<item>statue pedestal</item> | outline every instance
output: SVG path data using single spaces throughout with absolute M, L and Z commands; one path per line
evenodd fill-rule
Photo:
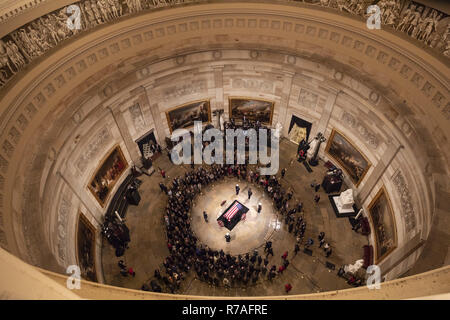
M 356 207 L 354 203 L 353 196 L 353 191 L 352 189 L 348 189 L 340 194 L 341 195 L 330 195 L 329 198 L 333 208 L 337 217 L 354 217 L 356 214 Z

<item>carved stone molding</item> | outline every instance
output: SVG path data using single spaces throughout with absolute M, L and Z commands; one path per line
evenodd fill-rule
M 274 89 L 274 84 L 271 82 L 266 80 L 250 79 L 235 78 L 233 79 L 232 80 L 232 87 L 236 89 L 252 89 L 260 91 L 269 93 L 273 93 Z
M 203 92 L 207 90 L 207 81 L 205 80 L 198 80 L 194 81 L 190 84 L 185 84 L 178 86 L 172 86 L 168 88 L 165 88 L 162 92 L 162 99 L 166 102 L 170 101 L 171 99 L 175 99 L 183 96 L 200 92 Z
M 146 126 L 143 114 L 140 106 L 137 102 L 136 104 L 130 107 L 129 106 L 129 110 L 133 124 L 135 128 L 136 132 L 140 132 L 144 130 Z
M 79 12 L 72 16 L 67 12 L 68 7 L 62 7 L 44 15 L 11 32 L 0 40 L 0 54 L 8 58 L 1 60 L 0 69 L 0 87 L 33 60 L 42 55 L 60 43 L 80 33 L 128 15 L 165 6 L 171 6 L 188 2 L 196 2 L 201 3 L 205 0 L 159 0 L 143 1 L 116 0 L 112 2 L 84 0 L 74 3 L 74 8 Z M 381 10 L 380 22 L 391 30 L 395 29 L 406 34 L 414 41 L 420 41 L 431 49 L 445 56 L 450 58 L 450 26 L 448 15 L 435 9 L 410 1 L 403 2 L 399 0 L 382 0 L 377 3 Z M 366 9 L 369 4 L 362 1 L 346 0 L 338 2 L 337 1 L 305 1 L 307 3 L 332 8 L 353 15 L 366 17 Z M 295 29 L 312 37 L 317 36 L 324 39 L 328 36 L 329 31 L 324 29 L 317 31 L 317 27 L 311 26 L 297 25 Z M 234 27 L 234 19 L 203 21 L 201 28 L 205 29 L 227 27 Z M 270 21 L 264 19 L 259 22 L 259 26 L 263 28 L 281 29 L 281 21 Z M 166 30 L 161 28 L 154 31 L 157 38 L 176 33 L 176 26 L 171 26 Z M 18 7 L 13 11 L 4 16 L 0 16 L 0 23 L 32 6 L 26 5 Z M 352 46 L 353 39 L 348 36 L 342 36 L 341 44 L 347 47 Z M 365 44 L 357 39 L 353 45 L 353 49 L 363 52 Z M 388 58 L 386 53 L 380 51 L 376 59 L 382 63 L 386 63 Z M 399 68 L 399 61 L 394 58 L 389 61 L 389 66 L 395 69 Z M 331 41 L 339 42 L 341 37 L 338 33 L 332 32 L 330 36 Z M 131 40 L 126 38 L 122 44 L 123 48 L 131 47 Z M 97 61 L 97 57 L 94 53 L 88 59 L 88 63 L 92 64 Z M 132 40 L 136 45 L 142 42 L 142 36 L 138 35 Z M 250 51 L 251 59 L 258 59 L 259 51 Z M 251 20 L 248 27 L 257 27 L 257 20 Z M 291 30 L 293 25 L 283 24 L 283 30 Z M 365 52 L 368 56 L 376 53 L 368 47 Z M 180 65 L 185 62 L 182 58 L 177 58 L 176 63 Z M 179 31 L 187 29 L 187 25 L 180 25 Z M 285 0 L 286 3 L 295 4 L 296 1 Z M 236 26 L 243 25 L 237 20 Z M 72 21 L 70 28 L 67 21 Z M 79 19 L 74 18 L 79 14 Z
M 412 201 L 412 197 L 405 178 L 399 169 L 392 178 L 392 182 L 396 187 L 400 197 L 403 214 L 406 225 L 406 231 L 409 232 L 415 229 L 416 225 L 416 218 Z
M 342 120 L 343 125 L 349 128 L 355 129 L 355 130 L 358 134 L 368 145 L 374 149 L 377 149 L 379 145 L 379 141 L 375 134 L 373 133 L 368 129 L 351 114 L 345 111 L 344 112 L 341 118 Z
M 295 64 L 296 62 L 296 57 L 291 55 L 288 55 L 287 58 L 287 62 L 290 64 Z
M 71 204 L 70 200 L 65 196 L 63 196 L 60 202 L 58 212 L 58 218 L 56 226 L 56 232 L 58 241 L 57 243 L 58 257 L 64 262 L 66 262 L 67 256 L 67 231 L 68 217 L 70 212 Z
M 76 160 L 75 165 L 78 170 L 82 173 L 84 173 L 91 159 L 97 156 L 102 147 L 112 138 L 111 134 L 108 127 L 103 127 L 99 132 L 95 134 L 95 136 L 91 138 L 89 143 L 84 150 L 86 151 Z
M 212 55 L 214 56 L 212 57 L 216 60 L 220 60 L 221 59 L 223 54 L 222 55 L 222 51 L 218 50 L 214 51 Z
M 301 105 L 308 109 L 312 109 L 313 110 L 316 108 L 319 96 L 316 94 L 304 88 L 301 88 L 298 101 Z

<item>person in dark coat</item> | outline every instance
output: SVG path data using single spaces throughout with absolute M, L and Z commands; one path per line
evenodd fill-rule
M 288 283 L 288 284 L 285 285 L 285 289 L 286 293 L 289 293 L 292 289 L 292 285 Z
M 153 292 L 162 292 L 162 290 L 158 283 L 154 280 L 153 279 L 150 283 L 151 287 Z
M 300 248 L 298 244 L 296 242 L 295 246 L 294 251 L 295 254 L 293 255 L 297 255 L 298 251 L 299 253 Z
M 236 192 L 236 195 L 239 195 L 240 188 L 238 184 L 237 183 L 235 188 Z
M 258 262 L 258 266 L 260 266 L 262 262 L 262 257 L 260 256 L 258 256 L 257 260 Z
M 324 232 L 320 232 L 318 236 L 318 240 L 321 241 L 323 238 L 324 240 L 325 234 Z
M 316 194 L 314 198 L 314 200 L 317 204 L 318 203 L 320 199 L 320 195 Z

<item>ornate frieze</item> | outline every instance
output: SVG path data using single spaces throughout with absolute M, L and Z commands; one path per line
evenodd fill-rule
M 58 211 L 58 218 L 56 228 L 56 232 L 58 241 L 57 244 L 58 252 L 58 256 L 62 261 L 66 262 L 67 252 L 67 227 L 69 212 L 70 214 L 71 202 L 64 196 L 63 196 L 60 203 Z
M 315 109 L 316 106 L 318 101 L 318 95 L 306 89 L 302 88 L 300 91 L 299 98 L 298 100 L 301 105 L 308 109 Z
M 355 130 L 359 135 L 365 142 L 367 144 L 373 148 L 373 149 L 377 149 L 379 145 L 379 141 L 375 134 L 368 129 L 351 114 L 345 111 L 344 112 L 341 118 L 342 122 L 343 125 L 349 128 L 355 129 Z
M 142 111 L 139 104 L 137 102 L 136 104 L 130 107 L 129 110 L 131 117 L 133 123 L 135 128 L 136 132 L 141 132 L 141 131 L 145 130 L 145 126 L 146 126 Z
M 91 159 L 95 158 L 104 145 L 112 138 L 111 134 L 107 127 L 104 127 L 97 133 L 91 139 L 89 143 L 84 150 L 84 153 L 79 157 L 75 163 L 75 165 L 80 172 L 84 173 Z
M 269 93 L 273 93 L 274 84 L 271 82 L 266 80 L 250 79 L 249 79 L 236 78 L 232 79 L 232 87 L 235 89 L 249 89 L 256 90 Z
M 392 182 L 396 187 L 400 197 L 403 214 L 406 225 L 406 231 L 409 232 L 413 230 L 416 226 L 416 218 L 412 201 L 412 197 L 405 178 L 400 170 L 398 170 L 397 173 L 393 175 Z
M 172 86 L 163 90 L 162 96 L 163 100 L 167 102 L 168 101 L 172 99 L 181 97 L 187 95 L 196 93 L 201 92 L 207 90 L 207 84 L 206 80 L 199 80 L 177 86 Z
M 75 3 L 71 6 L 61 8 L 45 15 L 31 22 L 3 37 L 0 41 L 0 88 L 29 63 L 63 41 L 79 33 L 93 28 L 99 25 L 110 22 L 123 16 L 137 13 L 141 11 L 188 2 L 203 2 L 203 0 L 84 0 Z M 402 32 L 450 58 L 450 24 L 448 15 L 437 10 L 412 1 L 390 0 L 381 0 L 376 3 L 380 9 L 380 16 L 381 24 Z M 366 11 L 368 6 L 375 3 L 368 0 L 304 0 L 303 2 L 331 8 L 354 15 L 368 17 Z M 364 43 L 356 41 L 346 36 L 342 40 L 342 44 L 348 46 L 353 45 L 356 50 L 363 51 Z M 260 27 L 281 29 L 281 21 L 260 20 Z M 306 26 L 306 34 L 310 36 L 316 36 L 316 28 L 312 26 Z M 124 49 L 131 46 L 131 40 L 126 38 L 122 44 Z M 98 58 L 93 53 L 88 59 L 89 64 L 95 63 Z M 212 27 L 222 28 L 222 20 L 215 20 Z M 167 32 L 163 29 L 157 29 L 156 36 L 165 36 Z M 301 33 L 305 30 L 305 26 L 297 24 L 295 31 Z M 250 51 L 251 59 L 257 59 L 260 53 L 256 51 Z M 168 36 L 176 32 L 175 26 L 170 26 L 167 31 Z M 378 58 L 382 63 L 386 63 L 387 56 L 380 53 Z M 142 35 L 137 35 L 133 40 L 135 44 L 142 42 Z M 230 28 L 235 22 L 231 19 L 227 19 L 224 24 Z M 333 33 L 330 39 L 339 42 L 339 34 Z M 327 30 L 321 30 L 317 33 L 323 38 Z M 205 19 L 203 29 L 212 25 Z M 181 65 L 184 61 L 177 58 L 176 62 Z M 54 92 L 54 88 L 50 88 L 49 96 Z M 249 19 L 249 28 L 253 25 Z M 254 21 L 255 27 L 258 21 Z M 295 0 L 284 0 L 288 2 Z

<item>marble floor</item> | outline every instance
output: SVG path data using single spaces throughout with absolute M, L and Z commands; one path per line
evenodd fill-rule
M 318 193 L 322 198 L 317 205 L 313 200 L 315 194 L 310 185 L 312 181 L 321 182 L 326 169 L 322 162 L 309 173 L 302 164 L 295 161 L 296 145 L 284 139 L 280 142 L 280 168 L 287 168 L 286 176 L 281 181 L 286 190 L 289 186 L 294 190 L 293 205 L 301 200 L 304 204 L 304 216 L 307 223 L 305 238 L 313 238 L 317 241 L 317 236 L 320 231 L 326 232 L 325 238 L 334 250 L 328 259 L 316 243 L 310 248 L 313 252 L 311 256 L 300 251 L 295 257 L 293 252 L 295 241 L 294 235 L 288 232 L 287 227 L 282 220 L 278 218 L 270 199 L 255 186 L 252 187 L 253 195 L 249 202 L 247 198 L 247 183 L 230 178 L 202 190 L 203 195 L 197 196 L 191 212 L 192 228 L 200 240 L 212 248 L 221 248 L 232 253 L 249 252 L 256 248 L 262 253 L 262 246 L 268 237 L 273 241 L 274 257 L 269 257 L 269 265 L 280 265 L 282 261 L 281 256 L 287 249 L 290 264 L 286 271 L 271 281 L 262 278 L 254 285 L 227 289 L 208 285 L 196 278 L 194 272 L 189 272 L 177 293 L 182 294 L 210 296 L 253 296 L 284 295 L 284 284 L 289 283 L 293 286 L 290 294 L 298 294 L 311 293 L 349 288 L 345 280 L 337 276 L 337 269 L 344 264 L 352 263 L 361 258 L 363 253 L 362 246 L 368 243 L 368 238 L 352 231 L 348 218 L 336 218 L 326 194 L 321 188 Z M 173 166 L 164 155 L 155 161 L 154 165 L 165 170 L 168 174 L 164 180 L 156 171 L 152 176 L 141 176 L 142 183 L 140 190 L 142 200 L 138 206 L 130 206 L 125 221 L 130 230 L 131 240 L 128 249 L 123 257 L 117 258 L 111 245 L 103 238 L 102 259 L 103 276 L 106 284 L 139 290 L 143 283 L 152 280 L 155 268 L 161 267 L 163 259 L 168 255 L 163 219 L 167 198 L 161 191 L 158 184 L 162 181 L 167 184 L 173 178 L 190 170 L 189 165 Z M 241 221 L 231 232 L 232 240 L 228 245 L 223 238 L 228 229 L 220 228 L 215 220 L 235 198 L 250 209 L 246 222 Z M 136 271 L 136 277 L 120 275 L 117 263 L 121 258 Z M 329 270 L 324 264 L 328 261 L 336 265 L 336 270 Z M 209 213 L 209 223 L 204 222 L 202 213 L 204 209 Z M 240 183 L 241 193 L 236 198 L 234 185 Z M 255 211 L 259 200 L 263 208 L 259 217 Z M 227 200 L 227 204 L 220 206 L 222 200 Z
M 266 241 L 272 238 L 277 230 L 279 231 L 281 227 L 281 222 L 270 198 L 263 191 L 255 185 L 240 181 L 234 178 L 226 178 L 226 179 L 203 190 L 201 195 L 197 198 L 192 208 L 191 215 L 192 220 L 191 227 L 194 233 L 201 242 L 212 249 L 218 250 L 223 249 L 225 253 L 229 253 L 233 255 L 244 254 L 248 252 L 252 252 L 254 249 L 263 247 Z M 234 200 L 238 200 L 242 205 L 246 206 L 249 210 L 244 221 L 240 221 L 231 231 L 224 227 L 220 227 L 216 221 Z M 230 233 L 231 241 L 226 243 L 225 239 L 225 233 Z M 235 187 L 238 183 L 241 189 L 238 196 L 236 196 Z M 203 211 L 206 211 L 208 215 L 208 223 L 206 223 L 203 217 Z M 248 198 L 248 190 L 249 186 L 252 190 L 253 194 L 250 200 Z M 263 209 L 258 214 L 257 209 L 258 203 L 261 203 Z M 223 201 L 227 201 L 222 205 Z

